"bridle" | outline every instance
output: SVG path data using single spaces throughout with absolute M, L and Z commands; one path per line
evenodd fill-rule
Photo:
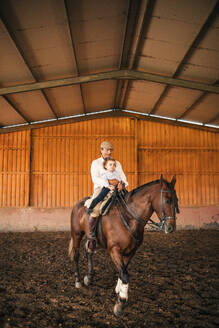
M 167 220 L 176 220 L 176 210 L 178 213 L 178 200 L 174 188 L 169 189 L 171 190 L 163 189 L 162 187 L 161 192 L 161 210 L 162 214 L 161 221 L 159 225 L 162 231 L 165 225 Z M 170 193 L 172 194 L 173 204 L 173 216 L 166 216 L 164 208 L 164 199 L 163 195 L 166 193 Z
M 151 224 L 160 230 L 163 230 L 165 226 L 167 220 L 172 220 L 176 221 L 176 212 L 179 213 L 178 203 L 178 199 L 176 193 L 176 192 L 173 186 L 172 187 L 171 185 L 170 190 L 161 188 L 161 211 L 162 215 L 161 219 L 159 223 L 154 222 L 152 219 L 149 219 L 150 223 L 148 224 Z M 123 197 L 121 196 L 120 192 L 117 192 L 117 198 L 118 200 L 117 205 L 119 212 L 120 216 L 128 230 L 130 231 L 133 236 L 134 234 L 131 230 L 127 222 L 123 216 L 120 209 L 120 203 L 121 203 L 123 207 L 129 214 L 133 219 L 144 225 L 147 223 L 142 219 L 137 216 L 130 208 Z M 173 204 L 173 216 L 166 216 L 164 208 L 164 199 L 163 195 L 166 193 L 170 193 L 172 194 Z

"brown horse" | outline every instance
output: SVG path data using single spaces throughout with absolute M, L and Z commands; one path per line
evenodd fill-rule
M 176 180 L 175 175 L 171 182 L 167 182 L 161 175 L 160 179 L 143 185 L 126 194 L 123 198 L 118 191 L 113 205 L 110 209 L 107 215 L 101 217 L 97 230 L 97 239 L 100 246 L 105 247 L 116 267 L 118 271 L 118 281 L 115 290 L 118 296 L 117 302 L 114 307 L 114 312 L 116 316 L 121 315 L 128 298 L 129 277 L 127 268 L 138 247 L 142 244 L 145 225 L 149 222 L 153 212 L 155 211 L 160 221 L 159 227 L 163 227 L 166 233 L 173 232 L 176 227 L 176 221 L 175 210 L 179 213 L 178 205 L 178 201 L 174 187 Z M 75 287 L 80 289 L 81 285 L 78 262 L 79 262 L 79 253 L 80 243 L 84 235 L 88 233 L 88 215 L 85 210 L 84 203 L 87 198 L 80 200 L 74 207 L 71 216 L 71 238 L 69 246 L 69 254 L 72 260 L 74 259 L 75 267 Z M 87 252 L 88 264 L 88 274 L 84 278 L 84 284 L 88 286 L 92 281 L 94 273 L 92 259 L 92 253 Z

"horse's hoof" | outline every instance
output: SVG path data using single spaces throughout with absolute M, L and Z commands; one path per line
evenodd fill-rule
M 81 282 L 75 282 L 75 287 L 77 288 L 81 288 L 82 286 Z
M 115 303 L 117 304 L 114 305 L 114 309 L 113 312 L 114 310 L 114 315 L 117 317 L 121 316 L 123 313 L 123 311 L 122 304 Z
M 173 226 L 172 225 L 166 226 L 166 224 L 164 229 L 166 234 L 172 233 L 174 230 Z
M 91 281 L 87 275 L 84 277 L 84 285 L 89 286 L 91 283 Z

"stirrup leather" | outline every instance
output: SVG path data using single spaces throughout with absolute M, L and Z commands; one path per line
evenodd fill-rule
M 94 251 L 96 247 L 96 238 L 92 237 L 91 237 L 87 238 L 87 240 L 85 246 L 86 252 L 89 253 Z M 90 244 L 91 242 L 91 246 L 89 249 Z

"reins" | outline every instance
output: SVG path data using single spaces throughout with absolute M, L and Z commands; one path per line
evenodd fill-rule
M 117 205 L 117 207 L 121 218 L 124 224 L 131 234 L 132 235 L 136 238 L 134 231 L 133 231 L 124 217 L 121 211 L 120 203 L 118 200 Z
M 178 201 L 174 187 L 169 190 L 167 190 L 162 188 L 161 191 L 161 210 L 162 214 L 161 221 L 158 223 L 154 222 L 152 219 L 148 219 L 147 223 L 156 227 L 157 228 L 161 230 L 163 230 L 166 220 L 176 220 L 176 212 L 179 213 L 178 202 Z M 117 191 L 116 196 L 117 194 L 116 200 L 117 198 L 117 207 L 119 211 L 120 216 L 125 225 L 132 235 L 136 238 L 128 223 L 124 217 L 121 212 L 120 203 L 123 207 L 128 213 L 132 218 L 141 224 L 145 225 L 145 221 L 137 216 L 130 208 L 123 197 L 120 192 Z M 173 204 L 174 202 L 173 211 L 173 216 L 166 216 L 164 208 L 163 195 L 163 194 L 169 192 L 171 193 L 173 197 Z
M 138 222 L 144 225 L 145 225 L 145 221 L 137 216 L 136 215 L 131 209 L 128 205 L 123 197 L 120 192 L 118 192 L 118 196 L 119 200 L 127 211 L 132 217 L 134 219 Z
M 120 217 L 122 220 L 125 226 L 130 233 L 133 237 L 135 241 L 135 246 L 132 250 L 131 252 L 134 252 L 139 245 L 141 241 L 136 235 L 134 231 L 132 230 L 127 221 L 123 215 L 121 211 L 121 205 L 120 207 L 121 203 L 124 208 L 125 206 L 125 208 L 132 217 L 134 219 L 138 222 L 144 225 L 145 223 L 142 219 L 137 217 L 131 210 L 128 206 L 120 192 L 117 191 L 117 196 L 116 200 L 117 200 L 116 204 L 119 212 Z
M 122 220 L 125 226 L 131 234 L 135 240 L 135 246 L 133 250 L 133 251 L 137 248 L 140 243 L 140 239 L 136 236 L 135 232 L 132 230 L 124 216 L 121 211 L 121 204 L 123 207 L 128 213 L 131 217 L 133 219 L 140 223 L 140 224 L 145 225 L 145 221 L 137 216 L 135 214 L 130 208 L 126 202 L 124 198 L 121 193 L 117 191 L 117 199 L 116 197 L 117 202 L 116 202 L 120 217 Z

